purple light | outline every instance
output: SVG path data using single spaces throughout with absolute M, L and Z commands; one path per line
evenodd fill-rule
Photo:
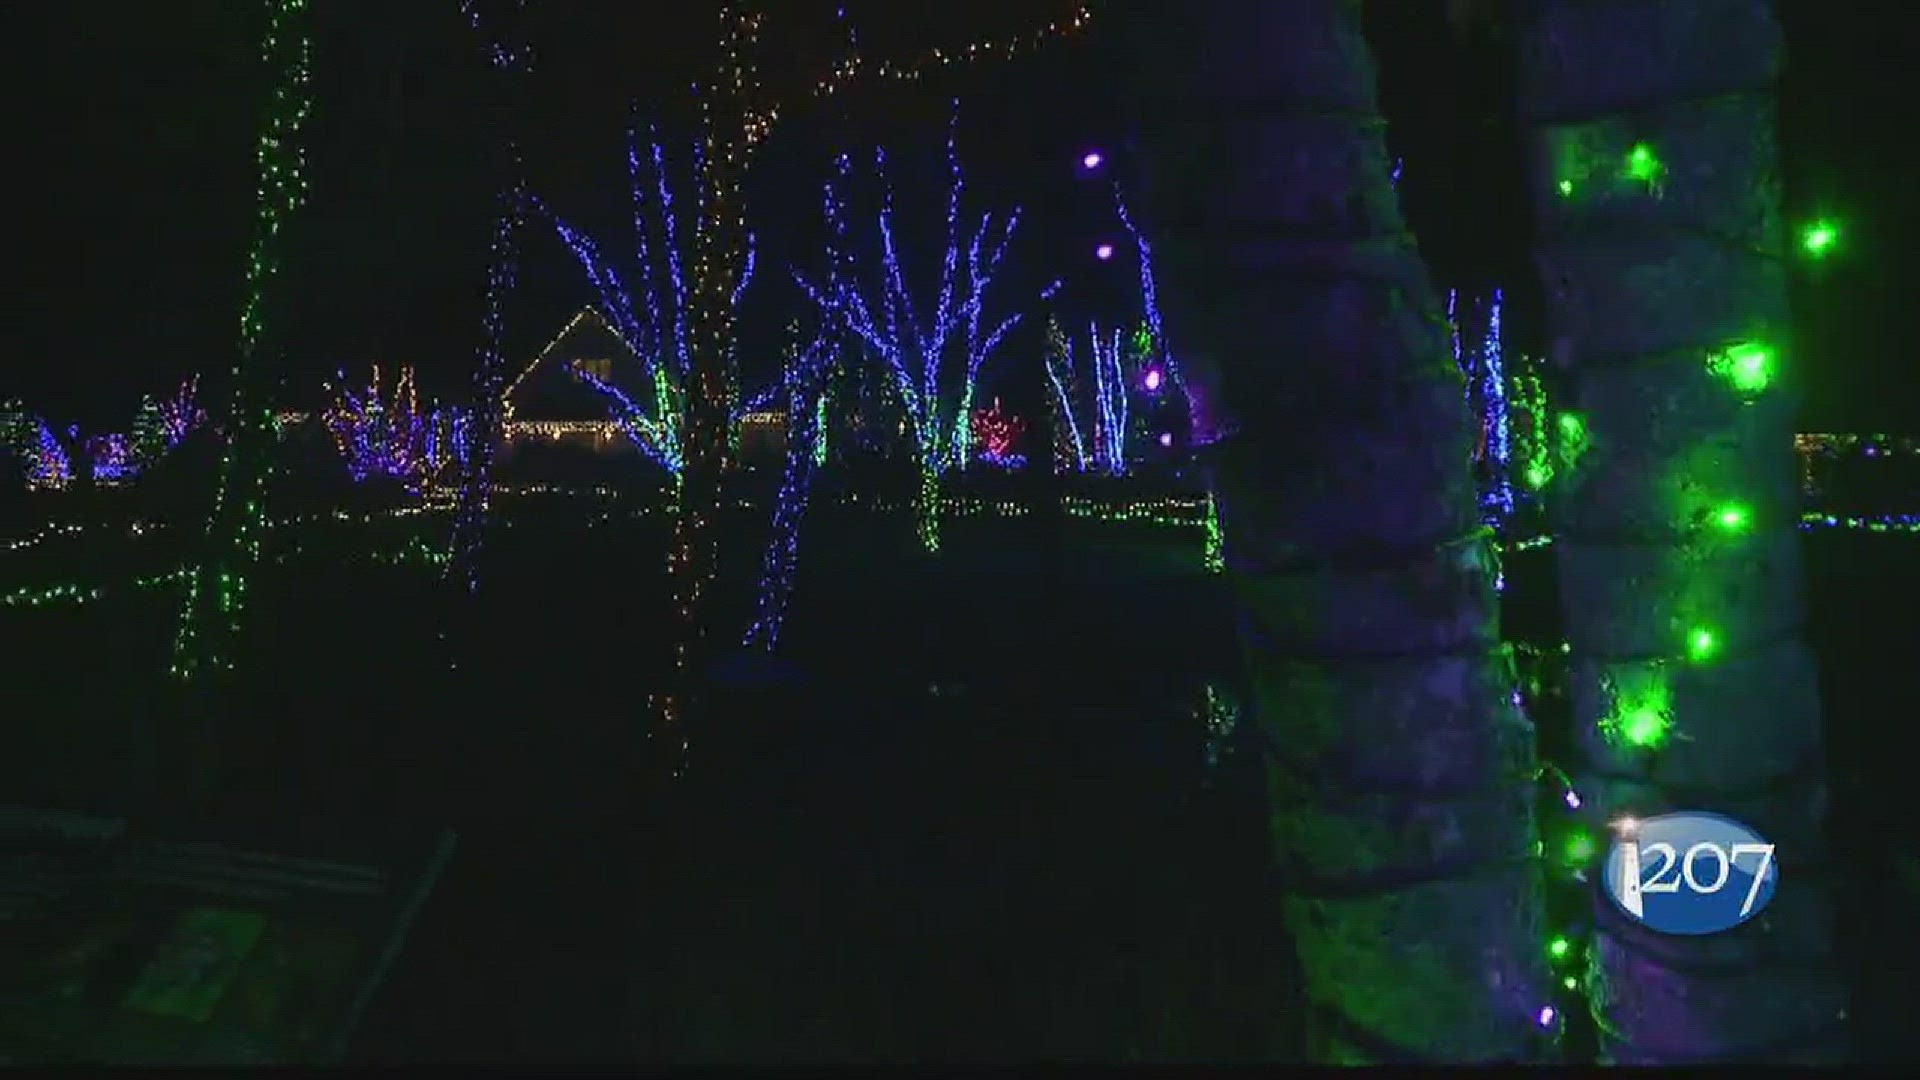
M 1569 809 L 1579 809 L 1582 804 L 1580 796 L 1574 791 L 1569 790 L 1564 793 L 1564 801 Z
M 1157 368 L 1151 368 L 1146 371 L 1144 378 L 1144 387 L 1151 392 L 1157 392 L 1163 383 L 1163 373 Z
M 1173 437 L 1171 433 L 1161 433 L 1158 439 L 1159 445 L 1163 448 L 1168 448 L 1172 446 L 1173 442 Z
M 1081 163 L 1084 169 L 1091 171 L 1100 167 L 1104 161 L 1103 155 L 1097 151 L 1089 151 L 1083 158 Z
M 1113 257 L 1115 250 L 1113 245 L 1109 243 L 1102 243 L 1096 247 L 1095 253 L 1097 258 L 1103 261 L 1109 260 Z
M 1541 1028 L 1551 1027 L 1554 1023 L 1558 1013 L 1553 1006 L 1543 1006 L 1536 1015 L 1536 1022 Z

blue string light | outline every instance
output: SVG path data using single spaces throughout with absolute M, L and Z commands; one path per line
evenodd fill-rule
M 1495 289 L 1488 310 L 1488 326 L 1482 346 L 1481 371 L 1486 414 L 1491 421 L 1489 453 L 1492 467 L 1491 489 L 1483 499 L 1483 506 L 1488 512 L 1488 523 L 1496 525 L 1514 513 L 1514 499 L 1510 474 L 1511 456 L 1510 421 L 1507 401 L 1502 338 L 1502 313 L 1504 298 L 1502 290 Z
M 1117 328 L 1103 335 L 1097 325 L 1089 325 L 1090 355 L 1095 378 L 1095 398 L 1098 408 L 1094 437 L 1097 457 L 1111 475 L 1123 475 L 1129 468 L 1127 437 L 1130 430 L 1129 413 L 1131 383 L 1124 365 L 1121 333 Z
M 1137 253 L 1142 309 L 1152 337 L 1156 359 L 1171 384 L 1184 392 L 1185 386 L 1180 368 L 1174 358 L 1158 299 L 1157 276 L 1154 264 L 1152 247 L 1145 233 L 1138 225 L 1130 210 L 1122 186 L 1116 180 L 1113 191 L 1117 215 L 1124 228 L 1134 241 Z

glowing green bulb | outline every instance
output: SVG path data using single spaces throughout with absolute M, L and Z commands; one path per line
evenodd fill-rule
M 1708 370 L 1726 379 L 1742 392 L 1756 393 L 1765 389 L 1773 378 L 1774 358 L 1770 349 L 1758 343 L 1745 343 L 1731 348 L 1710 361 Z
M 1559 194 L 1563 197 L 1571 197 L 1574 190 L 1574 185 L 1571 180 L 1563 179 L 1558 182 L 1557 189 Z
M 1689 658 L 1696 662 L 1702 662 L 1711 658 L 1717 650 L 1718 642 L 1715 634 L 1710 630 L 1703 628 L 1696 628 L 1689 633 L 1687 645 Z
M 1808 226 L 1804 231 L 1802 237 L 1802 246 L 1805 253 L 1814 258 L 1822 258 L 1832 250 L 1838 239 L 1838 227 L 1828 221 L 1818 221 Z
M 1575 467 L 1591 446 L 1591 440 L 1586 419 L 1575 413 L 1560 413 L 1555 421 L 1559 437 L 1557 451 L 1562 464 L 1570 468 Z
M 1619 719 L 1619 731 L 1622 739 L 1630 745 L 1641 748 L 1653 748 L 1664 742 L 1669 728 L 1669 722 L 1666 716 L 1656 708 L 1643 706 L 1628 712 Z
M 1569 991 L 1577 989 L 1578 985 L 1578 979 L 1574 976 L 1567 976 L 1562 981 L 1563 987 Z
M 1626 169 L 1629 176 L 1636 181 L 1650 182 L 1656 180 L 1663 170 L 1663 166 L 1650 146 L 1643 142 L 1632 147 L 1627 157 Z
M 1528 466 L 1524 473 L 1524 480 L 1529 487 L 1535 489 L 1543 488 L 1551 478 L 1551 471 L 1545 466 L 1537 462 Z
M 1595 855 L 1596 847 L 1593 838 L 1581 832 L 1568 838 L 1565 848 L 1566 857 L 1569 862 L 1584 863 L 1588 861 Z
M 1551 957 L 1556 960 L 1563 959 L 1571 952 L 1571 943 L 1566 937 L 1556 937 L 1549 944 L 1548 950 Z
M 1751 524 L 1751 513 L 1746 507 L 1736 504 L 1728 504 L 1716 509 L 1712 515 L 1712 520 L 1715 525 L 1724 531 L 1732 533 L 1744 532 Z

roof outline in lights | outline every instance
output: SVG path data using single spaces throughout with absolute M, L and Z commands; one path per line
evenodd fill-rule
M 596 306 L 590 304 L 578 311 L 528 365 L 511 381 L 503 392 L 501 399 L 510 415 L 512 397 L 522 382 L 544 363 L 556 347 L 585 320 L 590 318 L 609 333 L 637 360 L 642 359 L 637 349 L 605 317 Z

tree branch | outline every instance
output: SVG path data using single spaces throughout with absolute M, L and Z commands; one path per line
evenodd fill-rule
M 919 81 L 928 71 L 992 60 L 1010 60 L 1037 49 L 1052 40 L 1083 29 L 1092 19 L 1092 4 L 1080 4 L 1071 15 L 1026 32 L 999 39 L 979 41 L 954 50 L 932 49 L 917 57 L 900 60 L 871 61 L 862 55 L 849 27 L 852 54 L 838 63 L 812 87 L 814 97 L 827 97 L 839 92 L 861 78 L 873 78 L 897 81 Z

